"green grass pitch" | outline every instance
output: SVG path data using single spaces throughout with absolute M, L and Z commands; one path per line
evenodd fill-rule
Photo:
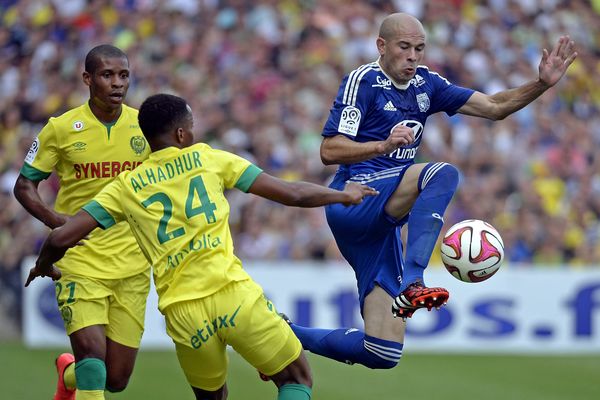
M 373 371 L 361 366 L 349 366 L 309 354 L 314 380 L 313 399 L 334 400 L 374 399 L 378 400 L 397 399 L 427 399 L 462 400 L 466 399 L 507 400 L 585 400 L 600 399 L 600 356 L 543 356 L 427 354 L 410 352 L 408 348 L 399 365 L 391 371 Z M 10 400 L 51 399 L 55 386 L 53 359 L 61 350 L 29 350 L 16 343 L 0 344 L 0 398 Z M 142 350 L 139 355 L 135 371 L 125 392 L 118 394 L 107 394 L 107 399 L 137 400 L 164 399 L 193 400 L 193 396 L 178 365 L 174 352 Z M 254 369 L 247 364 L 235 353 L 231 351 L 228 383 L 232 400 L 276 399 L 276 390 L 274 384 L 262 382 Z

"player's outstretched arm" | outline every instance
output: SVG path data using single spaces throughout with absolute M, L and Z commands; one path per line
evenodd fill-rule
M 33 216 L 52 229 L 61 226 L 66 222 L 67 216 L 58 213 L 46 204 L 41 198 L 38 191 L 39 181 L 33 181 L 20 174 L 13 189 L 15 197 L 24 208 Z
M 567 36 L 562 36 L 550 52 L 543 48 L 542 57 L 539 66 L 539 76 L 537 80 L 526 83 L 519 87 L 503 91 L 490 96 L 476 91 L 470 98 L 458 111 L 459 113 L 496 120 L 502 119 L 526 106 L 559 81 L 577 56 L 574 42 Z
M 44 242 L 35 266 L 31 269 L 25 285 L 26 287 L 38 276 L 42 277 L 46 276 L 50 277 L 54 280 L 60 279 L 61 274 L 59 269 L 53 265 L 62 258 L 68 249 L 76 245 L 98 226 L 97 221 L 84 211 L 79 211 L 75 216 L 69 217 L 66 223 L 62 226 L 52 231 Z
M 349 183 L 343 191 L 328 188 L 324 186 L 302 181 L 288 182 L 263 172 L 256 179 L 250 187 L 248 192 L 289 206 L 304 207 L 317 207 L 329 204 L 340 203 L 347 205 L 360 204 L 365 196 L 371 196 L 379 194 L 376 190 L 367 186 L 355 183 Z

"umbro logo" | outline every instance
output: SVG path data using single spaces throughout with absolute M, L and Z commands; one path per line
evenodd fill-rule
M 383 110 L 388 111 L 397 111 L 397 109 L 390 100 L 385 105 L 383 109 Z

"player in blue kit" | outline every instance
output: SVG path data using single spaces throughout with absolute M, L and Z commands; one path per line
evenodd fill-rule
M 353 268 L 357 279 L 361 314 L 364 320 L 364 331 L 356 329 L 316 329 L 290 324 L 306 350 L 346 363 L 359 363 L 374 369 L 391 368 L 398 364 L 402 354 L 406 320 L 419 308 L 438 308 L 446 303 L 450 294 L 443 288 L 425 286 L 423 276 L 443 224 L 443 215 L 458 185 L 459 175 L 455 166 L 443 162 L 415 163 L 415 156 L 420 145 L 427 117 L 437 112 L 460 113 L 495 120 L 502 119 L 527 105 L 559 81 L 575 58 L 574 43 L 566 36 L 561 37 L 551 51 L 543 50 L 538 79 L 512 89 L 489 95 L 455 85 L 421 64 L 426 43 L 424 30 L 417 18 L 399 12 L 383 19 L 376 43 L 380 56 L 377 61 L 359 67 L 344 78 L 322 133 L 321 157 L 324 164 L 341 164 L 330 187 L 340 189 L 349 181 L 367 184 L 380 192 L 380 196 L 368 198 L 359 206 L 348 208 L 336 205 L 326 206 L 327 219 L 340 251 Z M 404 223 L 409 225 L 404 259 L 400 232 Z

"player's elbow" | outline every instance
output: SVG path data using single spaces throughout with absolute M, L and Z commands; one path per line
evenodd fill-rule
M 308 208 L 317 206 L 322 204 L 322 198 L 323 194 L 320 190 L 315 191 L 314 186 L 310 185 L 305 182 L 294 182 L 289 185 L 288 190 L 283 197 L 280 202 L 287 206 Z
M 471 114 L 467 114 L 479 117 L 492 121 L 496 121 L 501 120 L 507 117 L 509 115 L 505 113 L 497 106 L 493 106 L 479 112 L 478 112 Z
M 13 194 L 16 200 L 20 203 L 22 203 L 21 198 L 22 200 L 22 193 L 20 188 L 19 187 L 18 183 L 15 183 L 15 185 L 13 188 Z
M 486 114 L 487 119 L 494 121 L 498 121 L 504 119 L 511 114 L 501 102 L 497 101 L 493 101 Z
M 53 248 L 60 248 L 64 247 L 64 240 L 58 232 L 57 234 L 57 228 L 50 233 L 50 234 L 47 239 L 47 245 Z
M 329 138 L 325 138 L 321 144 L 320 149 L 320 156 L 321 160 L 324 165 L 329 165 L 336 164 L 337 162 L 338 161 L 334 158 L 331 143 L 330 145 L 331 139 Z
M 284 202 L 285 206 L 300 207 L 306 206 L 309 196 L 301 187 L 294 187 L 286 196 Z
M 22 204 L 25 193 L 28 187 L 27 182 L 27 180 L 21 175 L 20 174 L 16 181 L 13 188 L 13 193 L 18 202 Z
M 493 121 L 498 121 L 503 120 L 510 114 L 501 114 L 500 113 L 492 115 L 489 119 Z
M 323 145 L 322 145 L 320 150 L 320 154 L 321 160 L 324 165 L 329 165 L 338 164 L 339 160 L 335 156 L 334 151 L 327 146 Z
M 335 160 L 327 155 L 326 153 L 322 152 L 321 153 L 321 160 L 324 165 L 331 165 L 336 164 Z

